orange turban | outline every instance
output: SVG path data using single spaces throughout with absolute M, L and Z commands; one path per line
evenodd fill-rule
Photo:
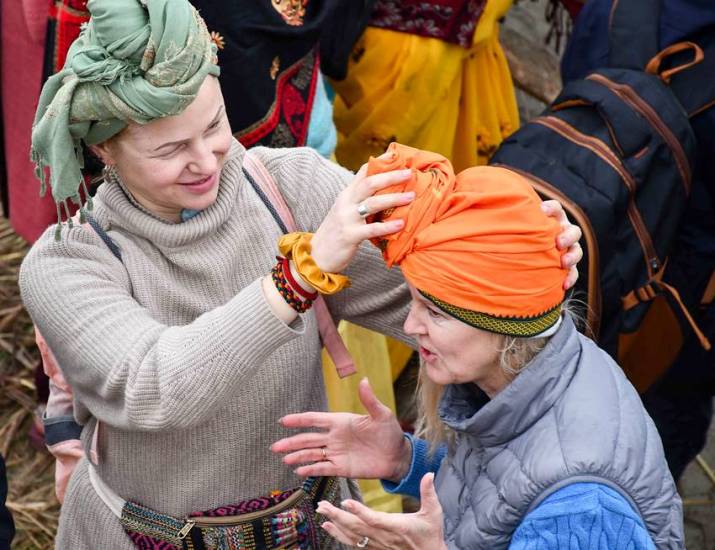
M 455 176 L 450 162 L 440 155 L 392 143 L 385 158 L 370 158 L 367 175 L 408 168 L 413 170 L 413 178 L 380 191 L 386 193 L 414 191 L 417 197 L 411 204 L 377 214 L 372 219 L 405 219 L 405 229 L 377 241 L 388 267 L 399 264 L 406 279 L 436 305 L 464 322 L 489 331 L 517 336 L 534 336 L 552 327 L 560 318 L 560 307 L 564 298 L 563 283 L 567 273 L 561 266 L 561 253 L 556 247 L 556 237 L 560 230 L 559 223 L 541 210 L 541 201 L 527 180 L 515 172 L 499 167 L 482 166 L 468 169 Z

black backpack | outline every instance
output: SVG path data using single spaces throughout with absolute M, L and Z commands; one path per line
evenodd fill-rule
M 580 264 L 579 295 L 585 297 L 587 326 L 600 345 L 623 363 L 638 330 L 654 324 L 644 319 L 650 310 L 661 313 L 664 305 L 677 314 L 678 326 L 687 325 L 696 333 L 706 350 L 710 345 L 685 307 L 679 293 L 663 276 L 691 190 L 697 143 L 688 115 L 704 110 L 715 100 L 715 37 L 705 34 L 697 45 L 693 42 L 675 44 L 658 53 L 658 2 L 653 0 L 614 0 L 610 24 L 610 67 L 595 70 L 585 78 L 567 83 L 560 95 L 543 114 L 521 128 L 502 143 L 489 163 L 507 167 L 527 177 L 542 197 L 559 199 L 572 220 L 583 229 L 584 261 Z M 673 326 L 656 325 L 650 337 L 672 332 Z M 633 381 L 643 389 L 654 380 Z

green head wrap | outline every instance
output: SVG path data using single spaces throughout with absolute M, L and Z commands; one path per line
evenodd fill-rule
M 143 125 L 155 119 L 179 114 L 193 101 L 208 73 L 218 76 L 216 50 L 204 23 L 194 8 L 185 0 L 89 0 L 90 21 L 68 51 L 67 60 L 62 70 L 48 79 L 43 88 L 33 127 L 31 157 L 36 166 L 36 173 L 41 182 L 41 194 L 46 193 L 45 168 L 49 167 L 52 195 L 58 206 L 58 218 L 62 204 L 67 212 L 67 199 L 80 203 L 79 187 L 84 185 L 81 169 L 83 165 L 82 141 L 89 145 L 99 143 L 117 134 L 132 121 Z

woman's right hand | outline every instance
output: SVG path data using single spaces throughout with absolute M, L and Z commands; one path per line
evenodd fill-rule
M 365 216 L 361 215 L 359 208 L 363 204 L 368 215 L 399 206 L 409 204 L 414 198 L 414 192 L 395 193 L 372 196 L 377 192 L 411 177 L 411 170 L 400 170 L 367 176 L 367 165 L 363 165 L 351 183 L 340 193 L 328 214 L 312 238 L 311 249 L 311 256 L 322 271 L 330 273 L 341 273 L 349 264 L 361 243 L 365 240 L 385 236 L 401 230 L 404 226 L 404 220 L 396 220 L 385 222 L 366 223 Z
M 287 415 L 281 419 L 282 425 L 289 428 L 319 429 L 324 431 L 306 432 L 277 441 L 271 447 L 272 452 L 287 453 L 283 460 L 286 465 L 301 465 L 294 471 L 301 476 L 335 476 L 353 478 L 384 479 L 398 483 L 409 471 L 412 458 L 412 449 L 392 411 L 378 400 L 371 388 L 366 378 L 359 383 L 359 396 L 368 414 L 310 412 Z

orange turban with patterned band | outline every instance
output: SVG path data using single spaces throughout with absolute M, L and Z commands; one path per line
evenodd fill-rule
M 417 197 L 411 204 L 377 214 L 370 221 L 402 218 L 406 221 L 404 230 L 375 242 L 381 249 L 388 266 L 399 265 L 406 279 L 437 306 L 470 325 L 497 333 L 528 337 L 543 333 L 559 321 L 566 271 L 561 266 L 561 253 L 556 247 L 556 237 L 560 230 L 559 223 L 541 210 L 541 201 L 526 179 L 514 172 L 503 168 L 484 166 L 468 169 L 455 176 L 450 163 L 440 155 L 393 143 L 387 150 L 392 154 L 383 158 L 370 158 L 367 175 L 408 168 L 413 170 L 413 178 L 379 192 L 386 193 L 414 191 Z

